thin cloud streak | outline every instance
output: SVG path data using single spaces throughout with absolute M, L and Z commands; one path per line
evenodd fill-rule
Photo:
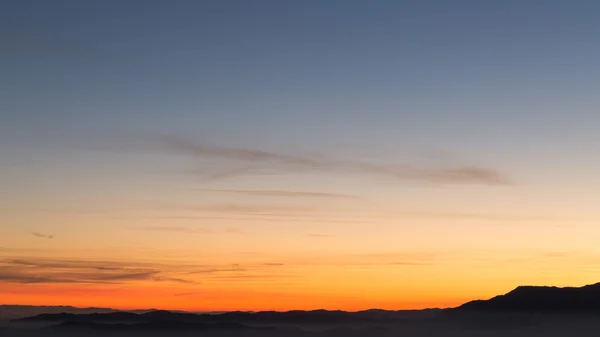
M 317 238 L 332 238 L 336 236 L 334 235 L 328 234 L 324 234 L 313 233 L 305 235 L 306 237 Z
M 19 283 L 23 284 L 42 283 L 76 283 L 76 281 L 69 279 L 57 277 L 49 276 L 42 276 L 28 275 L 18 272 L 5 271 L 0 268 L 0 281 L 4 282 Z M 98 282 L 88 282 L 91 283 L 100 283 Z
M 269 262 L 263 263 L 207 265 L 183 263 L 176 261 L 169 263 L 155 263 L 128 261 L 108 261 L 81 259 L 49 259 L 41 258 L 16 258 L 0 259 L 0 282 L 5 282 L 26 284 L 37 283 L 49 283 L 60 284 L 64 283 L 91 284 L 123 284 L 142 281 L 172 283 L 195 285 L 205 282 L 230 281 L 236 283 L 241 278 L 271 280 L 286 277 L 286 275 L 278 272 L 284 264 Z
M 239 220 L 250 221 L 273 222 L 281 222 L 285 216 L 286 221 L 299 222 L 326 223 L 358 223 L 369 224 L 375 222 L 372 220 L 358 220 L 336 219 L 319 218 L 296 216 L 288 214 L 273 213 L 265 214 L 257 214 L 252 213 L 248 214 L 235 216 L 150 216 L 149 219 L 167 219 L 190 220 Z M 231 232 L 238 232 L 238 230 L 234 230 Z
M 218 204 L 210 204 L 194 207 L 195 211 L 200 211 L 217 213 L 255 215 L 273 215 L 292 216 L 300 214 L 305 214 L 320 211 L 314 207 L 301 205 L 288 205 L 266 204 L 245 204 L 223 203 Z
M 242 272 L 247 270 L 239 265 L 236 264 L 229 267 L 218 268 L 214 267 L 212 268 L 199 270 L 191 271 L 187 274 L 208 274 L 226 272 Z
M 256 203 L 216 203 L 188 207 L 185 211 L 192 212 L 201 212 L 203 217 L 222 214 L 228 219 L 279 222 L 284 220 L 288 222 L 321 223 L 372 223 L 371 219 L 351 219 L 361 215 L 361 212 L 353 212 L 348 207 L 335 209 L 331 207 L 322 207 L 314 205 L 298 204 Z
M 314 192 L 296 191 L 274 190 L 229 190 L 209 189 L 205 189 L 201 191 L 244 195 L 252 196 L 273 197 L 307 198 L 328 198 L 351 199 L 359 199 L 359 197 L 350 195 L 338 194 L 334 193 Z
M 59 259 L 18 259 L 14 258 L 10 259 L 0 260 L 0 263 L 36 268 L 74 269 L 85 269 L 108 270 L 120 270 L 128 268 L 149 268 L 155 265 L 154 264 L 148 263 L 140 263 L 126 262 L 110 261 L 92 260 L 80 259 L 82 260 Z
M 179 293 L 173 294 L 173 296 L 180 297 L 185 297 L 190 296 L 197 295 L 200 293 L 194 292 L 188 292 L 184 293 Z
M 161 268 L 161 266 L 147 263 L 83 260 L 55 260 L 40 258 L 36 259 L 8 259 L 0 260 L 0 281 L 18 283 L 50 283 L 119 284 L 141 280 L 159 282 L 196 283 L 195 281 L 179 278 L 164 274 L 173 272 L 167 268 Z
M 162 277 L 158 276 L 153 278 L 153 281 L 162 282 L 173 282 L 183 284 L 187 284 L 191 285 L 200 284 L 200 282 L 185 279 L 181 278 L 169 277 Z
M 556 220 L 551 217 L 535 215 L 511 215 L 479 213 L 461 212 L 414 211 L 415 212 L 407 212 L 391 217 L 392 218 L 428 219 L 453 219 L 476 220 L 503 221 L 547 221 Z
M 165 149 L 188 155 L 200 157 L 211 157 L 246 162 L 271 162 L 287 164 L 308 167 L 326 166 L 332 164 L 325 161 L 297 156 L 281 154 L 260 150 L 237 148 L 230 148 L 206 145 L 196 144 L 182 137 L 172 136 L 157 137 L 158 142 L 162 144 Z
M 54 238 L 54 235 L 50 234 L 45 234 L 37 232 L 32 232 L 31 235 L 32 235 L 39 238 L 52 239 Z
M 215 232 L 207 229 L 201 228 L 196 228 L 180 226 L 149 226 L 141 228 L 142 230 L 151 231 L 174 232 L 180 233 L 195 234 L 214 234 Z
M 19 283 L 76 283 L 99 284 L 120 284 L 128 281 L 151 280 L 153 276 L 159 273 L 158 271 L 145 271 L 130 273 L 118 273 L 105 275 L 83 272 L 50 272 L 40 271 L 33 273 L 26 270 L 12 270 L 0 267 L 0 281 Z
M 439 184 L 469 184 L 492 185 L 512 185 L 513 181 L 497 170 L 477 166 L 472 164 L 446 167 L 441 166 L 433 167 L 414 167 L 410 165 L 395 165 L 375 164 L 350 160 L 341 160 L 330 158 L 282 154 L 263 150 L 221 147 L 195 143 L 183 137 L 173 136 L 159 136 L 154 138 L 155 143 L 159 148 L 172 153 L 176 153 L 198 159 L 217 159 L 244 165 L 228 170 L 219 170 L 225 173 L 224 177 L 217 172 L 218 178 L 229 178 L 239 175 L 263 171 L 287 172 L 312 170 L 313 171 L 345 172 L 390 177 L 400 180 Z

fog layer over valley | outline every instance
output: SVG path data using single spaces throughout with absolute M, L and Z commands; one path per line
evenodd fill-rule
M 396 322 L 386 321 L 382 322 L 356 323 L 350 322 L 302 324 L 283 323 L 261 324 L 219 323 L 213 324 L 170 322 L 137 323 L 128 325 L 116 323 L 104 324 L 95 323 L 61 324 L 51 326 L 47 322 L 43 328 L 40 322 L 12 322 L 8 324 L 9 328 L 0 331 L 1 336 L 14 337 L 25 337 L 102 336 L 171 336 L 226 336 L 230 337 L 243 336 L 324 336 L 412 336 L 459 336 L 463 337 L 474 336 L 597 336 L 600 331 L 600 315 L 590 314 L 571 315 L 567 314 L 512 314 L 508 313 L 476 314 L 461 313 L 457 315 L 448 316 L 440 314 L 433 317 L 414 317 L 400 320 Z

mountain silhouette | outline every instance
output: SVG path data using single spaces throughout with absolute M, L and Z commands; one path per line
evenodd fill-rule
M 94 307 L 88 308 L 78 308 L 70 306 L 42 306 L 20 305 L 0 305 L 0 320 L 5 319 L 9 320 L 41 314 L 77 313 L 81 314 L 100 313 L 108 313 L 118 311 L 110 308 L 98 308 Z M 135 312 L 143 312 L 142 310 Z
M 506 294 L 497 296 L 487 300 L 478 300 L 469 302 L 460 306 L 455 310 L 464 311 L 488 311 L 539 312 L 600 312 L 600 283 L 579 287 L 560 287 L 538 286 L 520 286 Z
M 211 323 L 311 323 L 358 322 L 376 322 L 395 321 L 417 317 L 431 316 L 439 310 L 430 309 L 429 310 L 401 311 L 369 310 L 354 312 L 320 310 L 306 311 L 299 310 L 283 312 L 270 311 L 254 312 L 231 312 L 216 314 L 204 314 L 184 313 L 165 311 L 153 311 L 140 314 L 124 312 L 118 312 L 102 314 L 44 314 L 13 320 L 17 322 L 42 322 L 65 323 L 145 323 L 158 322 Z
M 15 321 L 36 321 L 59 322 L 131 322 L 148 321 L 152 319 L 145 320 L 141 320 L 140 317 L 143 317 L 143 314 L 139 314 L 127 312 L 111 312 L 107 313 L 77 314 L 70 313 L 48 314 L 42 314 L 31 317 L 12 320 Z

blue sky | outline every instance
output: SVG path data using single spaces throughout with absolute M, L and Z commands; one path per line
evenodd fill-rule
M 413 142 L 417 146 L 465 147 L 475 139 L 482 145 L 515 149 L 525 141 L 552 142 L 551 135 L 595 122 L 594 110 L 597 106 L 598 60 L 597 10 L 600 6 L 592 1 L 451 1 L 201 1 L 162 2 L 106 1 L 97 4 L 89 1 L 9 1 L 5 6 L 1 28 L 9 42 L 3 49 L 2 110 L 7 113 L 9 133 L 29 130 L 27 139 L 82 137 L 94 131 L 114 129 L 193 133 L 234 143 L 309 147 L 350 146 L 357 149 L 394 151 L 399 143 Z
M 349 156 L 370 156 L 395 159 L 412 151 L 444 150 L 528 175 L 544 166 L 564 166 L 563 160 L 588 165 L 599 144 L 596 129 L 598 124 L 599 48 L 597 13 L 600 5 L 593 1 L 308 1 L 183 1 L 171 2 L 92 1 L 6 1 L 0 27 L 6 42 L 2 48 L 1 76 L 2 148 L 12 163 L 56 150 L 54 157 L 69 156 L 65 148 L 88 145 L 116 133 L 173 133 L 228 146 L 263 148 L 281 152 L 312 151 Z
M 4 117 L 1 148 L 7 153 L 3 165 L 16 165 L 24 160 L 46 162 L 48 156 L 67 164 L 73 145 L 86 148 L 117 134 L 161 133 L 182 135 L 224 146 L 262 148 L 279 152 L 318 152 L 331 155 L 393 160 L 421 151 L 445 151 L 530 177 L 548 166 L 562 167 L 568 162 L 598 165 L 590 154 L 597 152 L 598 99 L 599 72 L 598 4 L 593 1 L 452 1 L 252 1 L 179 1 L 175 4 L 159 1 L 105 1 L 101 3 L 86 1 L 6 1 L 1 28 L 6 42 L 2 50 L 1 106 Z M 92 153 L 96 159 L 108 154 Z

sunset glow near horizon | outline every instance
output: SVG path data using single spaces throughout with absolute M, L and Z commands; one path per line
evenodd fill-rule
M 62 305 L 141 309 L 151 308 L 202 311 L 324 309 L 411 309 L 450 307 L 510 291 L 518 285 L 576 286 L 600 282 L 600 94 L 600 1 L 514 1 L 436 0 L 176 1 L 46 1 L 4 1 L 0 11 L 0 304 Z

